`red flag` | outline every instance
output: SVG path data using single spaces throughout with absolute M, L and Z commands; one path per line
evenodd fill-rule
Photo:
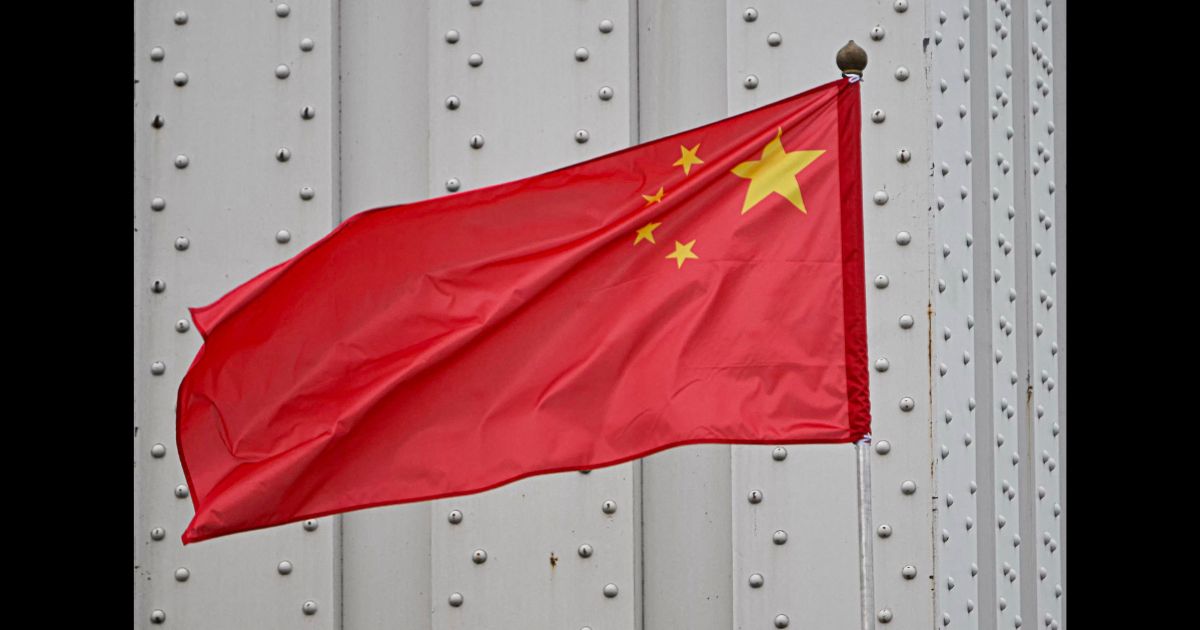
M 177 443 L 195 509 L 184 543 L 345 511 L 474 493 L 537 474 L 604 467 L 691 442 L 757 444 L 853 442 L 869 431 L 861 219 L 860 112 L 858 83 L 841 79 L 742 115 L 530 178 L 414 203 L 380 208 L 353 216 L 307 249 L 191 314 L 204 343 L 181 384 L 177 404 Z

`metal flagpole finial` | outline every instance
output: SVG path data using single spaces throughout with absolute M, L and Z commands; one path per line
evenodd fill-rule
M 855 76 L 861 79 L 864 70 L 867 64 L 867 54 L 865 50 L 859 46 L 852 40 L 851 40 L 837 52 L 836 59 L 837 65 L 842 72 L 843 76 Z

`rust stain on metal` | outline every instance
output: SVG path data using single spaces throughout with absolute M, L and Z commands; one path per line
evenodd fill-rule
M 552 568 L 556 567 L 559 559 L 554 552 L 551 552 L 549 557 L 550 561 L 550 565 Z

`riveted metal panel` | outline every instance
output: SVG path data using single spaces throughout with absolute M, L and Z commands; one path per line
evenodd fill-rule
M 434 196 L 532 175 L 628 146 L 637 136 L 633 107 L 636 102 L 635 12 L 630 1 L 579 3 L 430 3 L 429 8 L 429 195 Z M 481 494 L 432 501 L 432 628 L 517 627 L 636 627 L 640 617 L 640 461 L 582 474 L 575 472 L 528 478 Z M 449 516 L 456 509 L 463 518 L 452 524 Z M 582 545 L 590 545 L 587 557 L 579 552 Z
M 141 1 L 135 4 L 135 205 L 134 209 L 135 293 L 135 628 L 165 623 L 174 628 L 334 628 L 339 614 L 337 518 L 319 519 L 314 529 L 295 524 L 182 547 L 179 537 L 193 513 L 175 445 L 174 408 L 177 385 L 201 343 L 185 309 L 210 303 L 240 282 L 292 255 L 330 230 L 337 209 L 336 146 L 336 27 L 334 2 L 312 2 L 283 12 L 270 3 L 183 3 L 168 6 Z M 312 107 L 313 117 L 301 117 L 304 107 Z
M 979 467 L 980 621 L 981 628 L 1013 628 L 1020 613 L 1020 550 L 1012 535 L 1019 535 L 1021 524 L 1018 497 L 1022 491 L 1018 430 L 1021 400 L 1016 330 L 1019 323 L 1017 300 L 1022 287 L 1016 265 L 1018 246 L 1015 137 L 1017 103 L 1013 62 L 1014 36 L 1013 8 L 1009 0 L 1001 0 L 975 6 L 986 13 L 986 24 L 982 25 L 987 42 L 986 76 L 975 86 L 976 102 L 987 111 L 987 119 L 976 126 L 984 128 L 976 139 L 977 153 L 987 162 L 978 166 L 988 196 L 975 199 L 975 227 L 980 244 L 978 274 L 986 274 L 987 284 L 980 284 L 976 294 L 979 322 L 976 349 L 981 361 L 986 357 L 988 369 L 979 373 L 978 388 L 977 432 L 982 442 Z
M 428 133 L 431 96 L 427 86 L 429 41 L 441 39 L 429 30 L 426 5 L 379 0 L 342 3 L 338 24 L 343 34 L 340 61 L 340 142 L 343 218 L 374 207 L 428 197 Z M 358 630 L 394 628 L 402 618 L 405 630 L 425 630 L 431 627 L 430 502 L 420 502 L 347 513 L 342 518 L 343 554 L 343 628 Z
M 974 259 L 978 254 L 972 224 L 972 166 L 974 159 L 972 143 L 971 58 L 976 52 L 971 35 L 972 20 L 979 20 L 965 0 L 933 0 L 928 18 L 932 41 L 932 103 L 934 118 L 932 167 L 934 171 L 933 245 L 936 282 L 933 328 L 933 412 L 937 490 L 934 497 L 936 565 L 935 594 L 937 623 L 949 628 L 977 628 L 978 570 L 976 452 L 975 341 L 975 284 L 980 281 L 975 274 Z
M 1033 495 L 1024 497 L 1021 533 L 1023 541 L 1022 560 L 1025 576 L 1022 588 L 1022 613 L 1027 621 L 1058 630 L 1062 609 L 1059 593 L 1062 582 L 1062 566 L 1058 550 L 1061 530 L 1059 418 L 1058 361 L 1057 265 L 1056 174 L 1057 164 L 1054 155 L 1054 94 L 1056 86 L 1051 25 L 1054 19 L 1053 0 L 1027 0 L 1023 22 L 1028 38 L 1025 50 L 1016 52 L 1024 56 L 1026 100 L 1021 103 L 1025 110 L 1025 150 L 1028 211 L 1023 235 L 1029 238 L 1022 279 L 1028 283 L 1021 305 L 1032 329 L 1025 337 L 1026 396 L 1024 402 L 1025 420 L 1022 424 L 1023 471 L 1034 484 Z

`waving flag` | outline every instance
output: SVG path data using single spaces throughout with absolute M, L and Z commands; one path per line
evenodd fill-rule
M 869 431 L 862 242 L 859 84 L 842 79 L 735 117 L 530 178 L 415 203 L 380 208 L 354 215 L 317 243 L 191 314 L 204 343 L 177 392 L 177 441 L 196 513 L 182 539 L 188 542 L 356 509 L 480 492 L 530 475 L 603 467 L 691 443 L 771 444 L 853 442 Z

